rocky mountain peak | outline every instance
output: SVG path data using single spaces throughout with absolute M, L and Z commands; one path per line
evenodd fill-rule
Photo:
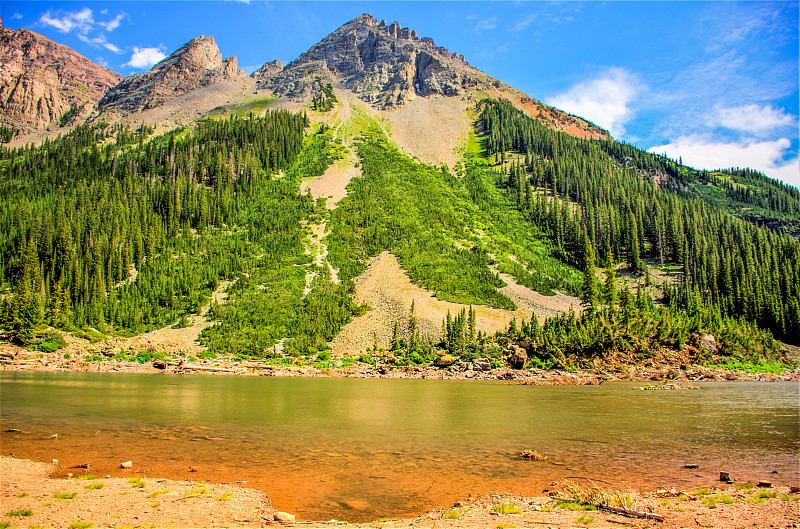
M 221 53 L 213 37 L 211 36 L 201 36 L 193 39 L 182 46 L 168 57 L 153 66 L 153 70 L 161 70 L 169 68 L 194 69 L 207 70 L 219 68 L 222 64 L 222 58 Z
M 149 72 L 133 75 L 126 78 L 106 94 L 98 104 L 101 109 L 113 108 L 125 112 L 134 112 L 158 107 L 171 100 L 194 90 L 208 86 L 236 80 L 246 77 L 245 72 L 238 68 L 237 57 L 223 59 L 214 38 L 210 36 L 200 36 L 189 41 L 169 56 L 153 66 Z
M 117 84 L 123 78 L 119 74 L 96 64 L 68 47 L 57 43 L 37 33 L 24 29 L 14 30 L 0 26 L 0 124 L 13 127 L 21 133 L 32 132 L 60 122 L 62 117 L 68 112 L 92 107 L 109 88 Z
M 442 47 L 436 47 L 432 39 L 419 37 L 416 31 L 402 26 L 397 22 L 379 21 L 369 14 L 364 14 L 344 24 L 287 66 L 278 75 L 264 76 L 255 75 L 260 88 L 271 88 L 274 93 L 301 100 L 321 87 L 318 78 L 341 83 L 363 100 L 380 109 L 399 107 L 415 97 L 436 94 L 451 96 L 461 95 L 467 87 L 487 86 L 497 82 L 468 64 L 461 55 L 452 53 Z

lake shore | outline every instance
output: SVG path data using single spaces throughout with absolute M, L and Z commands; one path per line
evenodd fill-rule
M 397 366 L 387 362 L 365 363 L 360 362 L 337 366 L 341 361 L 334 358 L 328 366 L 272 364 L 254 361 L 242 361 L 232 358 L 219 358 L 202 360 L 177 358 L 171 361 L 152 360 L 143 362 L 105 358 L 99 361 L 97 351 L 71 348 L 69 354 L 45 353 L 4 345 L 1 350 L 14 357 L 3 359 L 0 370 L 50 371 L 55 372 L 93 372 L 152 373 L 194 375 L 278 376 L 285 377 L 330 377 L 416 379 L 497 380 L 517 384 L 546 385 L 595 385 L 610 381 L 637 381 L 659 386 L 705 381 L 800 381 L 800 370 L 786 370 L 782 373 L 752 373 L 690 365 L 673 365 L 665 362 L 636 365 L 621 365 L 588 370 L 540 369 L 517 369 L 507 366 L 492 368 L 482 363 L 458 362 L 446 367 L 426 366 Z
M 445 508 L 430 511 L 415 518 L 403 519 L 386 518 L 367 523 L 349 523 L 340 521 L 314 522 L 294 520 L 291 514 L 278 513 L 264 493 L 235 483 L 215 484 L 197 481 L 180 481 L 137 476 L 132 468 L 130 477 L 111 477 L 93 476 L 84 470 L 75 470 L 74 478 L 56 479 L 48 477 L 59 465 L 0 456 L 0 495 L 3 507 L 0 520 L 4 527 L 36 526 L 41 527 L 231 527 L 300 526 L 315 528 L 340 526 L 400 529 L 415 527 L 432 528 L 460 527 L 469 529 L 537 526 L 559 528 L 588 526 L 600 528 L 627 526 L 673 529 L 698 526 L 725 529 L 748 526 L 767 527 L 798 527 L 800 523 L 800 494 L 790 492 L 789 485 L 776 483 L 762 489 L 748 484 L 720 484 L 719 488 L 707 487 L 684 491 L 670 490 L 619 493 L 585 485 L 564 483 L 541 496 L 490 495 L 465 499 Z M 588 499 L 587 494 L 610 505 L 622 501 L 632 513 L 624 514 L 612 509 L 588 510 L 577 503 L 560 500 Z M 644 512 L 655 514 L 657 519 L 641 517 Z

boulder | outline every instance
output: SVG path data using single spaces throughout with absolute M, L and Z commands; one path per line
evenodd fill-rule
M 273 517 L 275 521 L 284 522 L 294 522 L 296 517 L 292 514 L 287 513 L 278 511 L 276 511 Z
M 507 360 L 510 366 L 516 369 L 520 369 L 524 368 L 525 364 L 527 363 L 528 357 L 527 351 L 523 348 L 517 345 L 512 345 L 510 349 L 510 353 Z
M 165 370 L 167 368 L 167 364 L 165 361 L 158 359 L 154 359 L 152 364 L 154 368 L 161 370 Z
M 448 367 L 456 363 L 458 359 L 454 356 L 449 354 L 443 354 L 438 356 L 434 362 L 435 366 L 442 368 Z
M 700 336 L 699 346 L 700 344 L 700 349 L 715 353 L 718 351 L 718 346 L 715 337 L 711 334 L 704 334 Z
M 474 371 L 487 371 L 491 370 L 491 364 L 489 360 L 485 358 L 477 358 L 472 363 Z

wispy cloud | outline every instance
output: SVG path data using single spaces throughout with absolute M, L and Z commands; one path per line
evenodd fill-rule
M 520 19 L 510 26 L 508 27 L 508 31 L 514 32 L 518 32 L 527 30 L 536 20 L 538 16 L 537 14 L 528 14 Z
M 40 16 L 38 23 L 43 26 L 55 28 L 62 33 L 74 33 L 83 42 L 95 47 L 101 47 L 118 54 L 122 53 L 122 49 L 107 40 L 105 33 L 117 29 L 128 14 L 121 12 L 113 19 L 106 21 L 95 20 L 94 13 L 90 8 L 85 7 L 80 10 L 68 12 L 49 10 Z M 103 10 L 99 14 L 106 14 L 108 10 Z
M 106 22 L 97 22 L 101 27 L 105 28 L 106 31 L 110 32 L 118 28 L 123 20 L 127 17 L 127 13 L 121 12 L 115 18 L 110 21 Z
M 56 16 L 49 10 L 41 16 L 39 22 L 44 25 L 54 27 L 63 33 L 68 33 L 74 30 L 84 35 L 93 29 L 94 22 L 92 10 L 85 6 L 82 10 L 74 12 L 61 13 L 60 10 Z
M 166 57 L 162 47 L 134 47 L 133 50 L 130 61 L 122 65 L 138 69 L 142 69 L 151 68 L 152 66 Z
M 715 117 L 718 124 L 728 129 L 762 136 L 784 128 L 794 126 L 796 122 L 795 117 L 787 113 L 782 109 L 777 109 L 770 105 L 749 104 L 741 106 L 727 108 L 719 105 L 715 109 Z
M 23 18 L 23 17 L 20 13 L 16 12 L 10 17 L 12 21 L 13 20 L 19 20 Z
M 480 33 L 481 32 L 494 29 L 497 27 L 497 22 L 498 16 L 492 16 L 480 20 L 476 23 L 475 27 L 475 31 Z
M 634 117 L 635 111 L 633 104 L 638 97 L 643 88 L 637 77 L 625 68 L 613 67 L 603 74 L 595 78 L 577 83 L 563 93 L 547 99 L 547 103 L 560 109 L 587 119 L 600 126 L 607 129 L 614 136 L 619 136 L 625 133 L 625 125 Z
M 691 136 L 682 136 L 667 144 L 653 147 L 647 150 L 657 154 L 665 154 L 676 159 L 680 156 L 685 163 L 699 169 L 714 169 L 732 167 L 748 167 L 758 170 L 771 177 L 782 180 L 788 184 L 800 187 L 800 161 L 796 156 L 787 160 L 786 156 L 791 146 L 791 141 L 785 137 L 772 141 L 749 140 L 745 141 L 723 141 L 708 135 L 693 135 Z

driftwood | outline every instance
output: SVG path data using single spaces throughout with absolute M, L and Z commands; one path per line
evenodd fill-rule
M 612 506 L 605 504 L 595 505 L 602 510 L 622 515 L 655 520 L 658 521 L 664 521 L 664 517 L 658 514 L 630 509 Z
M 178 366 L 179 369 L 196 370 L 209 371 L 213 371 L 226 372 L 233 373 L 239 371 L 236 369 L 219 367 L 202 365 L 190 364 L 184 363 Z
M 649 512 L 641 511 L 619 507 L 617 507 L 600 503 L 602 504 L 585 504 L 588 505 L 592 505 L 600 510 L 622 515 L 626 516 L 650 519 L 658 521 L 664 521 L 664 517 L 661 515 Z M 582 503 L 573 498 L 556 497 L 558 496 L 550 498 L 557 502 L 578 503 Z

